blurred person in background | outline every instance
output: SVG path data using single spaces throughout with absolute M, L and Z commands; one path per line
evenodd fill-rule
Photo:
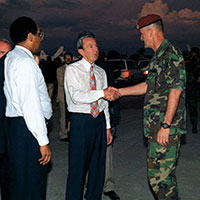
M 4 79 L 4 63 L 6 55 L 7 52 L 11 50 L 11 45 L 9 41 L 5 39 L 0 39 L 0 184 L 1 196 L 1 200 L 6 200 L 8 199 L 9 189 L 9 175 L 8 168 L 7 141 L 5 123 L 5 115 L 6 101 L 3 89 Z
M 66 67 L 73 61 L 73 57 L 71 53 L 69 52 L 65 52 L 63 58 L 64 56 L 64 65 L 58 68 L 56 73 L 57 75 L 58 88 L 57 93 L 57 97 L 56 99 L 58 103 L 59 101 L 60 115 L 60 129 L 59 134 L 61 142 L 62 141 L 68 141 L 69 137 L 70 126 L 69 113 L 67 109 L 66 98 L 65 100 L 64 82 L 64 76 Z
M 120 198 L 116 192 L 115 191 L 116 187 L 115 182 L 114 172 L 113 163 L 113 148 L 114 140 L 116 137 L 116 133 L 117 131 L 116 126 L 118 125 L 120 116 L 120 109 L 119 100 L 117 99 L 114 101 L 109 102 L 109 109 L 111 125 L 111 132 L 113 136 L 113 139 L 112 144 L 108 145 L 106 151 L 105 173 L 105 178 L 103 191 L 104 195 L 109 197 L 112 200 L 119 200 Z M 105 58 L 105 56 L 103 52 L 99 52 L 99 56 L 97 61 L 94 63 L 96 64 L 102 68 L 106 73 L 107 78 L 108 86 L 115 87 L 116 87 L 114 74 L 112 70 L 112 68 L 107 65 L 106 64 L 104 60 Z
M 52 99 L 54 91 L 56 79 L 56 66 L 54 61 L 53 61 L 51 56 L 47 56 L 47 60 L 43 63 L 42 69 L 45 80 L 48 90 L 49 97 Z
M 200 65 L 199 48 L 197 47 L 193 47 L 192 49 L 191 47 L 190 55 L 188 60 L 186 60 L 186 73 L 187 77 L 186 88 L 186 98 L 189 111 L 190 119 L 192 126 L 192 131 L 195 135 L 198 131 L 198 102 L 200 98 Z
M 6 39 L 2 38 L 4 39 L 0 39 L 0 58 L 2 58 L 7 52 L 11 50 L 11 46 L 10 42 Z

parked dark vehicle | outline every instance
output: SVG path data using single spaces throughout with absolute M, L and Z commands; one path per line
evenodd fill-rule
M 106 61 L 107 66 L 112 68 L 115 77 L 115 81 L 117 85 L 123 85 L 121 84 L 128 85 L 134 83 L 134 81 L 142 80 L 143 79 L 143 75 L 142 71 L 138 67 L 134 60 L 122 59 L 111 59 Z
M 138 66 L 141 70 L 143 74 L 143 79 L 145 80 L 147 77 L 149 71 L 148 66 L 148 65 L 150 61 L 149 59 L 144 59 L 146 60 L 141 60 L 138 62 Z

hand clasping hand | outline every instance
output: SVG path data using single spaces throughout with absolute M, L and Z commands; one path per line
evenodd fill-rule
M 109 87 L 105 89 L 104 90 L 104 98 L 110 101 L 113 101 L 120 97 L 122 95 L 117 91 L 119 90 L 113 87 Z

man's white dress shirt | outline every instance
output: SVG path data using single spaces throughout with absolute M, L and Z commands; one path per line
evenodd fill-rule
M 81 60 L 71 64 L 66 68 L 64 82 L 66 98 L 69 112 L 90 114 L 90 103 L 94 102 L 98 100 L 100 111 L 104 111 L 106 120 L 106 127 L 107 129 L 111 127 L 110 124 L 110 117 L 108 109 L 108 104 L 107 100 L 103 99 L 104 93 L 103 89 L 107 89 L 107 79 L 105 71 L 101 68 L 94 64 L 93 65 L 94 74 L 96 81 L 96 90 L 91 90 L 90 87 L 89 83 L 90 77 L 90 70 L 91 64 L 84 59 Z
M 42 73 L 31 52 L 27 49 L 21 46 L 16 45 L 14 49 L 7 54 L 5 61 L 5 75 L 4 90 L 7 102 L 6 109 L 6 117 L 23 117 L 29 130 L 37 140 L 40 146 L 48 144 L 49 142 L 47 134 L 47 130 L 45 122 L 45 118 L 48 119 L 52 116 L 52 110 L 50 98 L 49 98 L 46 85 Z

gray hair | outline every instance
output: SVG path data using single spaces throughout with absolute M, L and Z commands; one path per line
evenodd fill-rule
M 10 41 L 4 38 L 1 38 L 0 41 L 1 42 L 7 43 L 10 47 L 12 46 L 10 42 L 8 42 Z
M 77 49 L 83 49 L 83 39 L 86 38 L 94 38 L 95 40 L 95 36 L 92 32 L 88 31 L 84 31 L 80 33 L 78 37 L 77 45 Z
M 164 27 L 162 21 L 158 21 L 152 24 L 152 25 L 156 27 L 158 30 L 163 32 L 164 34 Z

